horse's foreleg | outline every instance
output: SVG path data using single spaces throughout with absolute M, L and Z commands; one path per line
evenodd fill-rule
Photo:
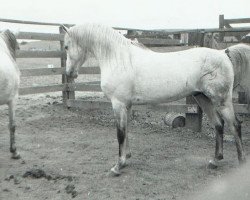
M 10 101 L 8 105 L 9 109 L 9 123 L 10 139 L 10 151 L 12 154 L 12 158 L 15 159 L 19 159 L 20 157 L 20 156 L 16 149 L 15 142 L 15 131 L 16 127 L 15 120 L 15 100 L 11 100 L 13 101 Z
M 115 100 L 113 100 L 112 103 L 115 118 L 116 122 L 117 132 L 117 136 L 119 148 L 119 156 L 117 164 L 110 170 L 115 174 L 118 175 L 120 174 L 120 169 L 124 167 L 126 162 L 126 158 L 130 157 L 131 155 L 129 150 L 128 139 L 127 128 L 129 107 L 128 109 L 127 105 L 119 101 Z
M 238 155 L 238 159 L 240 163 L 245 163 L 246 160 L 244 151 L 243 146 L 241 135 L 241 123 L 236 117 L 234 112 L 233 105 L 231 100 L 225 102 L 224 106 L 221 106 L 220 112 L 225 121 L 227 122 L 230 130 L 233 134 L 235 139 L 236 147 Z
M 224 125 L 224 121 L 217 111 L 209 98 L 202 94 L 198 94 L 200 95 L 196 95 L 195 98 L 197 102 L 205 113 L 206 113 L 209 119 L 215 127 L 216 133 L 216 140 L 215 151 L 215 155 L 214 159 L 209 161 L 209 165 L 212 169 L 213 168 L 217 167 L 217 163 L 218 161 L 223 159 L 223 143 Z

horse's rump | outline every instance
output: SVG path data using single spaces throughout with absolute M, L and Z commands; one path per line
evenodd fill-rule
M 0 92 L 1 90 L 0 99 L 0 104 L 5 104 L 12 100 L 12 99 L 17 97 L 18 93 L 18 89 L 20 80 L 20 72 L 15 60 L 16 60 L 15 53 L 18 46 L 17 40 L 16 39 L 13 33 L 8 30 L 4 31 L 0 34 L 0 61 L 1 59 L 0 68 Z

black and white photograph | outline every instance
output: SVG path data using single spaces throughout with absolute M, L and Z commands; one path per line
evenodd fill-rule
M 0 7 L 0 200 L 192 200 L 250 200 L 250 0 L 191 0 L 187 1 L 153 0 L 49 0 L 38 1 L 30 0 L 2 0 Z

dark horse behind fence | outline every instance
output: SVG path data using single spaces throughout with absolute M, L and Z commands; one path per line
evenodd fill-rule
M 67 52 L 67 56 L 66 75 L 76 77 L 78 73 L 78 68 L 85 62 L 88 57 L 93 55 L 99 62 L 101 73 L 101 86 L 102 90 L 111 101 L 117 125 L 117 135 L 119 146 L 119 157 L 116 165 L 110 170 L 115 174 L 120 174 L 120 169 L 125 166 L 126 159 L 131 156 L 129 146 L 127 128 L 128 118 L 128 114 L 134 102 L 160 103 L 169 102 L 193 95 L 198 103 L 209 118 L 215 127 L 216 133 L 216 141 L 215 156 L 209 165 L 216 165 L 219 160 L 223 159 L 223 143 L 224 121 L 228 124 L 230 130 L 235 138 L 239 162 L 244 163 L 246 161 L 242 143 L 241 134 L 241 124 L 237 119 L 235 115 L 232 100 L 232 96 L 234 84 L 239 84 L 244 88 L 248 95 L 250 94 L 250 48 L 246 45 L 238 45 L 231 47 L 226 50 L 217 50 L 206 48 L 195 48 L 183 51 L 170 53 L 156 53 L 126 38 L 111 28 L 102 25 L 92 24 L 87 24 L 76 26 L 69 29 L 64 27 L 66 33 L 65 38 L 65 48 Z M 234 80 L 235 74 L 238 78 Z

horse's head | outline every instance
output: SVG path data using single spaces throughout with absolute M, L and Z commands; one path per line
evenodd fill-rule
M 75 78 L 77 78 L 78 74 L 78 69 L 81 65 L 82 66 L 86 59 L 86 51 L 80 44 L 79 46 L 79 41 L 73 35 L 73 33 L 71 33 L 70 29 L 64 26 L 62 26 L 64 31 L 65 31 L 64 46 L 65 49 L 67 54 L 66 71 L 66 75 Z

